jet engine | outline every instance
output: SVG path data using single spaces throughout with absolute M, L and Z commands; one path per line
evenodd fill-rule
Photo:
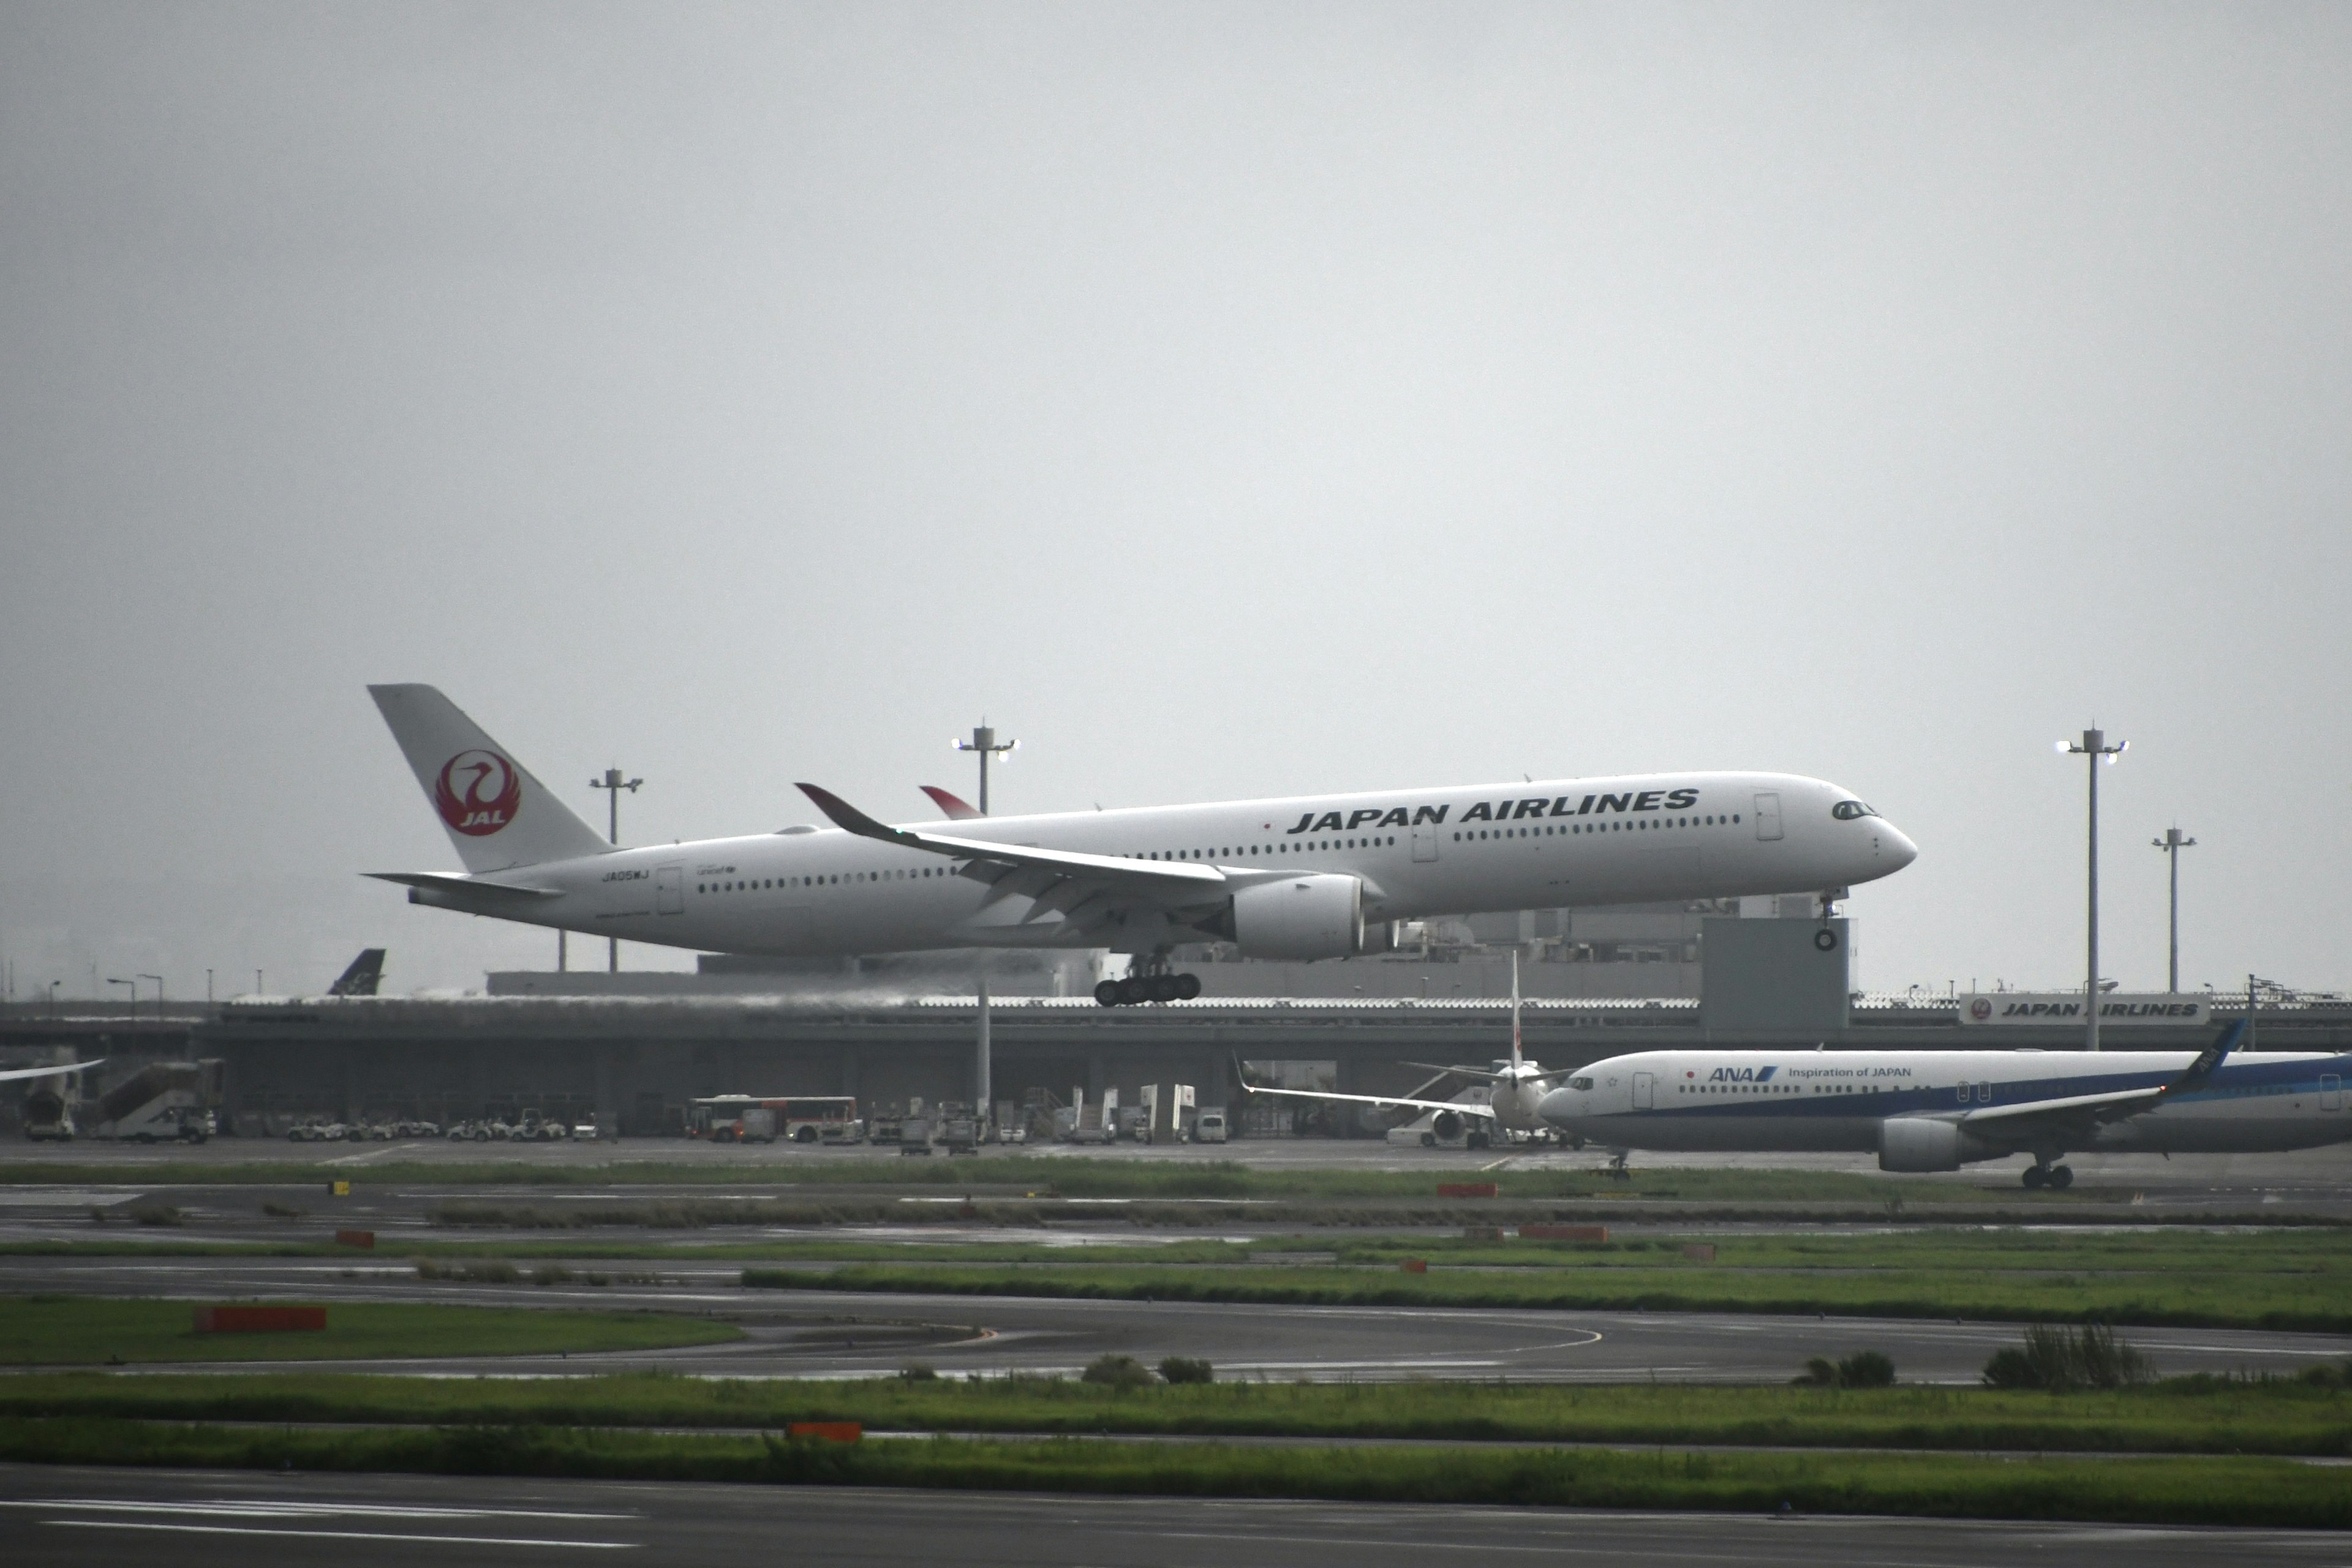
M 1963 1162 L 1994 1157 L 1998 1152 L 1952 1121 L 1923 1117 L 1902 1117 L 1885 1120 L 1880 1126 L 1879 1166 L 1885 1172 L 1911 1173 L 1958 1171 Z
M 1339 874 L 1306 874 L 1245 889 L 1236 893 L 1232 901 L 1233 938 L 1248 956 L 1257 958 L 1314 960 L 1351 956 L 1367 951 L 1360 879 Z

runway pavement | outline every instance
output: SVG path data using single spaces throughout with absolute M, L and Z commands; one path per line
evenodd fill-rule
M 918 1360 L 949 1374 L 1072 1373 L 1108 1351 L 1153 1361 L 1171 1353 L 1209 1359 L 1223 1375 L 1369 1381 L 1422 1377 L 1556 1382 L 1772 1382 L 1793 1376 L 1808 1357 L 1876 1349 L 1892 1357 L 1905 1381 L 1972 1384 L 1993 1351 L 2019 1341 L 2015 1323 L 1713 1313 L 1630 1313 L 1398 1307 L 1321 1307 L 745 1290 L 737 1265 L 656 1266 L 662 1285 L 493 1286 L 421 1281 L 404 1266 L 307 1258 L 0 1258 L 0 1295 L 47 1291 L 194 1300 L 405 1300 L 707 1312 L 741 1323 L 749 1337 L 732 1343 L 601 1355 L 337 1362 L 338 1370 L 427 1374 L 488 1373 L 561 1375 L 651 1368 L 699 1376 L 835 1378 L 888 1374 Z M 2126 1331 L 2164 1373 L 2292 1370 L 2352 1356 L 2352 1338 L 2195 1328 Z
M 2246 1563 L 2335 1563 L 2346 1556 L 2341 1534 L 2315 1531 L 2186 1529 L 1850 1517 L 1822 1518 L 1473 1507 L 376 1476 L 273 1475 L 0 1466 L 0 1562 L 34 1568 L 166 1553 L 177 1568 L 302 1568 L 318 1562 L 446 1568 L 572 1559 L 718 1562 L 803 1561 L 852 1564 L 932 1562 L 1043 1568 L 1292 1568 L 1326 1563 L 1364 1568 L 1427 1563 L 1715 1563 L 1805 1568 L 1972 1568 L 1979 1563 L 2130 1562 L 2141 1568 Z

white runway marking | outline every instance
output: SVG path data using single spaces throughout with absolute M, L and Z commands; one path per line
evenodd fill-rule
M 476 1544 L 498 1546 L 586 1549 L 633 1549 L 640 1543 L 600 1541 L 573 1541 L 512 1537 L 413 1534 L 392 1531 L 343 1531 L 172 1523 L 127 1520 L 87 1520 L 50 1519 L 40 1522 L 56 1527 L 226 1535 L 379 1541 L 437 1544 Z

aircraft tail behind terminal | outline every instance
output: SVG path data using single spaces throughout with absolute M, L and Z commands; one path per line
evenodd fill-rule
M 371 685 L 370 691 L 468 872 L 476 874 L 604 853 L 611 847 L 435 687 L 419 684 Z

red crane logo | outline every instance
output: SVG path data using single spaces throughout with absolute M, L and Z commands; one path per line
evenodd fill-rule
M 488 750 L 467 750 L 451 758 L 440 771 L 434 794 L 436 808 L 446 825 L 455 831 L 477 837 L 495 834 L 509 824 L 516 815 L 521 793 L 519 772 L 509 760 Z

